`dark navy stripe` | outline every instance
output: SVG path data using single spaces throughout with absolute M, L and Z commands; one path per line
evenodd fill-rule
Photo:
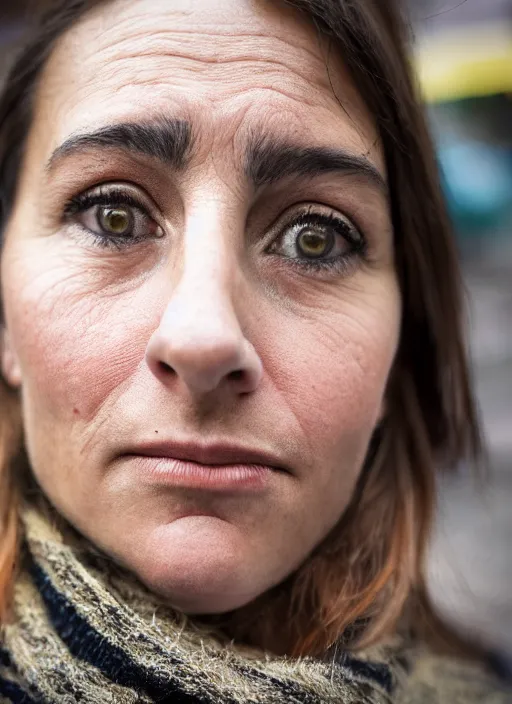
M 162 676 L 135 663 L 125 651 L 110 643 L 79 615 L 66 597 L 56 590 L 48 576 L 40 566 L 32 559 L 30 565 L 31 574 L 44 601 L 54 628 L 74 656 L 96 667 L 112 682 L 145 693 L 158 701 L 172 695 L 172 701 L 178 704 L 210 704 L 213 700 L 206 696 L 202 697 L 188 695 L 181 690 L 179 677 L 173 682 Z M 281 680 L 251 668 L 242 667 L 237 670 L 243 675 L 251 677 L 256 680 L 263 680 L 279 688 L 284 696 L 293 697 L 302 704 L 320 704 L 319 700 L 293 681 Z M 162 655 L 179 671 L 183 662 L 177 659 L 168 651 L 162 651 Z M 224 698 L 224 704 L 231 704 L 234 700 Z
M 112 644 L 100 634 L 79 614 L 65 596 L 56 590 L 47 574 L 35 561 L 31 559 L 30 570 L 35 583 L 41 594 L 54 627 L 74 657 L 82 660 L 96 667 L 112 682 L 144 693 L 158 701 L 172 695 L 172 701 L 178 704 L 210 704 L 213 700 L 206 696 L 202 697 L 188 695 L 181 690 L 179 677 L 174 681 L 138 664 L 121 648 Z M 248 666 L 235 668 L 243 676 L 256 681 L 264 681 L 279 689 L 284 697 L 293 698 L 302 704 L 320 704 L 317 697 L 292 680 L 282 680 Z M 383 665 L 362 662 L 346 656 L 339 662 L 355 675 L 376 683 L 388 692 L 392 692 L 392 679 L 388 668 Z M 183 663 L 169 652 L 162 649 L 161 653 L 179 673 Z M 225 699 L 223 704 L 231 704 L 233 700 Z M 342 671 L 339 675 L 347 680 Z M 141 641 L 146 639 L 140 634 Z
M 385 690 L 388 694 L 392 694 L 394 689 L 393 680 L 390 669 L 387 665 L 383 664 L 368 662 L 359 660 L 345 653 L 340 659 L 340 664 L 351 671 L 355 677 L 362 677 L 367 681 L 373 682 Z
M 4 697 L 13 704 L 41 704 L 24 692 L 17 684 L 5 679 L 0 676 L 0 696 Z
M 12 663 L 11 658 L 9 652 L 4 649 L 5 648 L 0 647 L 0 665 L 7 668 L 12 666 Z
M 280 689 L 281 693 L 289 699 L 293 698 L 293 700 L 302 704 L 324 704 L 316 696 L 308 692 L 301 686 L 291 680 L 280 680 L 266 673 L 247 667 L 236 668 L 241 675 L 251 679 L 264 681 Z
M 28 704 L 32 702 L 42 702 L 40 695 L 32 693 L 31 696 L 27 693 L 18 685 L 4 678 L 0 674 L 0 694 L 7 697 L 8 693 L 12 701 L 19 702 L 24 702 Z M 0 666 L 6 669 L 8 673 L 19 675 L 19 671 L 9 652 L 0 646 Z
M 209 698 L 188 695 L 181 690 L 178 677 L 174 682 L 155 672 L 144 668 L 132 660 L 128 654 L 117 646 L 111 644 L 82 618 L 67 599 L 54 588 L 48 575 L 32 559 L 29 571 L 44 601 L 50 618 L 57 632 L 73 656 L 99 669 L 111 682 L 146 694 L 157 701 L 172 697 L 172 702 L 178 704 L 210 704 L 213 700 Z M 181 663 L 168 652 L 164 653 L 170 663 L 179 671 Z M 230 700 L 226 700 L 226 704 L 231 704 Z
M 493 652 L 488 654 L 488 662 L 491 669 L 497 678 L 508 684 L 512 684 L 512 657 L 500 652 Z

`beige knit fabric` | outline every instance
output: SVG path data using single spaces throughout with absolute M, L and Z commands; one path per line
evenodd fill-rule
M 27 507 L 23 513 L 26 559 L 15 586 L 15 621 L 3 629 L 0 656 L 0 686 L 16 692 L 20 699 L 0 697 L 0 701 L 23 701 L 21 692 L 30 698 L 25 701 L 93 704 L 98 702 L 141 703 L 159 701 L 247 704 L 287 702 L 357 704 L 512 704 L 512 696 L 481 670 L 437 658 L 420 650 L 406 650 L 398 643 L 346 658 L 342 655 L 329 662 L 310 658 L 295 659 L 280 657 L 223 641 L 213 632 L 168 608 L 165 603 L 87 544 L 70 544 L 52 522 L 37 509 Z

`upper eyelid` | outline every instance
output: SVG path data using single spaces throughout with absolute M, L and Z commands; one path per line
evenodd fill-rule
M 333 223 L 337 220 L 351 226 L 362 240 L 366 242 L 366 236 L 363 228 L 357 223 L 356 219 L 346 214 L 342 213 L 335 208 L 321 203 L 313 203 L 293 206 L 276 218 L 268 230 L 274 234 L 279 234 L 287 227 L 293 226 L 300 217 L 323 218 L 333 217 Z M 296 213 L 288 214 L 293 208 L 297 208 Z M 319 212 L 319 208 L 323 211 L 329 211 L 329 213 L 323 212 Z
M 159 206 L 155 203 L 153 198 L 142 188 L 133 184 L 125 182 L 98 184 L 74 196 L 67 201 L 66 206 L 77 203 L 81 200 L 85 201 L 88 197 L 92 199 L 96 196 L 99 200 L 103 197 L 106 199 L 110 194 L 116 201 L 116 195 L 120 195 L 119 202 L 123 198 L 132 199 L 135 203 L 132 207 L 138 207 L 142 209 L 147 209 L 151 211 L 160 210 Z
M 306 213 L 293 218 L 287 227 L 295 227 L 300 221 L 304 221 L 305 225 L 309 220 L 319 225 L 336 227 L 338 225 L 342 225 L 347 229 L 354 230 L 358 235 L 362 237 L 357 227 L 347 218 L 343 218 L 335 215 L 331 216 L 318 213 Z
M 353 237 L 349 235 L 346 236 L 340 233 L 337 233 L 351 246 L 366 250 L 368 245 L 367 239 L 361 231 L 347 218 L 343 218 L 339 216 L 334 216 L 331 227 L 336 228 L 336 221 L 342 223 L 348 227 L 350 222 L 350 229 L 354 230 L 357 236 Z M 270 249 L 278 245 L 279 240 L 283 238 L 297 223 L 298 217 L 290 221 L 288 225 L 280 227 L 277 233 L 274 233 L 270 242 Z M 309 215 L 305 214 L 307 219 L 310 215 L 312 220 L 315 220 L 315 213 Z M 319 220 L 326 219 L 321 217 L 320 216 Z

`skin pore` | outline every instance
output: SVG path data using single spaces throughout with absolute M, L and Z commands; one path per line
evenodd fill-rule
M 401 308 L 385 182 L 385 165 L 375 128 L 342 63 L 306 19 L 278 3 L 248 0 L 116 0 L 93 9 L 59 41 L 42 76 L 15 205 L 5 235 L 1 276 L 6 325 L 2 359 L 4 376 L 21 390 L 26 444 L 33 472 L 52 504 L 80 531 L 177 608 L 189 613 L 220 613 L 244 606 L 291 574 L 338 522 L 351 498 L 375 427 L 383 412 L 385 388 L 398 344 Z M 169 486 L 142 474 L 126 453 L 155 439 L 200 444 L 227 443 L 272 454 L 280 466 L 260 491 L 220 492 Z

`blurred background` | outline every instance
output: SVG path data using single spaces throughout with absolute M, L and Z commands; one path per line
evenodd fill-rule
M 492 471 L 487 482 L 476 482 L 467 467 L 440 481 L 438 521 L 430 559 L 430 582 L 436 600 L 445 617 L 491 646 L 512 656 L 512 0 L 408 0 L 414 39 L 414 59 L 436 142 L 445 191 L 456 230 L 470 305 L 469 316 L 470 344 L 481 411 L 489 445 Z M 22 30 L 24 0 L 0 0 L 0 79 L 7 66 Z
M 431 556 L 431 585 L 437 601 L 445 616 L 498 650 L 512 656 L 512 0 L 409 0 L 415 41 L 415 59 L 436 142 L 446 195 L 456 229 L 470 305 L 469 315 L 470 343 L 480 405 L 490 452 L 491 474 L 487 483 L 477 483 L 463 466 L 457 475 L 445 478 L 440 482 L 438 526 Z

